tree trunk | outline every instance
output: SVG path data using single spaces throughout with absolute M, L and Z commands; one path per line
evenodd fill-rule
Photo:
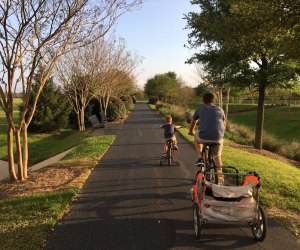
M 222 88 L 220 88 L 219 91 L 219 105 L 222 109 L 223 107 L 223 101 Z
M 229 105 L 230 92 L 230 88 L 229 86 L 227 90 L 226 101 L 225 115 L 226 121 L 228 119 Z
M 80 112 L 79 112 L 75 114 L 77 114 L 77 116 L 78 130 L 81 131 L 80 128 L 81 130 L 81 125 Z
M 291 93 L 289 93 L 288 100 L 288 113 L 290 113 L 291 109 Z
M 258 104 L 257 111 L 256 129 L 255 136 L 255 148 L 261 150 L 262 148 L 263 138 L 263 134 L 264 116 L 264 111 L 265 93 L 265 87 L 264 85 L 260 87 L 259 92 Z
M 23 161 L 23 157 L 21 143 L 21 136 L 20 129 L 16 129 L 15 133 L 16 141 L 16 145 L 18 160 L 18 179 L 22 181 L 24 180 L 24 176 Z
M 27 132 L 28 127 L 29 126 L 25 125 L 23 127 L 23 164 L 24 178 L 27 179 L 28 177 L 28 130 Z
M 100 112 L 103 112 L 104 111 L 103 106 L 102 97 L 101 97 L 97 100 L 99 100 L 100 110 Z
M 9 170 L 10 180 L 15 181 L 13 180 L 17 180 L 17 177 L 16 172 L 14 166 L 14 162 L 13 145 L 13 130 L 10 125 L 8 125 L 7 136 L 7 146 L 8 158 Z
M 109 96 L 107 96 L 105 100 L 105 109 L 104 112 L 106 116 L 107 114 L 107 109 L 109 102 Z
M 81 107 L 80 115 L 80 119 L 81 127 L 80 131 L 85 131 L 84 115 L 85 114 L 84 111 L 84 106 Z

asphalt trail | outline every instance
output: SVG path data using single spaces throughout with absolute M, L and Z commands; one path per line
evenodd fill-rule
M 162 137 L 163 133 L 159 126 L 164 120 L 154 111 L 150 110 L 146 104 L 137 104 L 122 127 L 118 131 L 117 139 L 102 159 L 89 178 L 79 196 L 72 206 L 70 211 L 56 227 L 45 248 L 50 249 L 151 249 L 159 250 L 166 249 L 300 249 L 295 238 L 273 221 L 269 221 L 269 229 L 266 240 L 262 243 L 257 243 L 252 236 L 251 230 L 246 224 L 240 227 L 224 225 L 206 225 L 201 241 L 195 240 L 193 229 L 192 207 L 189 191 L 192 186 L 196 170 L 193 166 L 196 156 L 193 147 L 177 134 L 179 149 L 177 156 L 181 166 L 159 167 L 159 161 L 162 151 L 163 141 Z

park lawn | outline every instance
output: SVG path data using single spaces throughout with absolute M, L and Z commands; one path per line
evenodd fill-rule
M 23 196 L 7 198 L 0 201 L 0 249 L 42 249 L 48 236 L 52 232 L 53 228 L 67 210 L 71 202 L 81 187 L 85 180 L 81 180 L 81 182 L 76 182 L 76 186 L 65 186 L 60 190 Z M 76 168 L 78 172 L 93 168 L 99 161 L 114 140 L 115 136 L 101 136 L 87 137 L 83 139 L 81 144 L 77 147 L 56 165 L 66 168 Z M 83 162 L 85 164 L 78 164 Z
M 267 109 L 265 111 L 265 116 L 264 129 L 267 133 L 272 135 L 276 137 L 290 142 L 294 140 L 300 141 L 300 131 L 299 127 L 300 121 L 300 107 L 295 106 L 291 108 L 291 113 L 288 112 L 288 107 L 275 108 Z M 235 123 L 244 125 L 250 128 L 254 131 L 256 123 L 256 112 L 245 112 L 241 113 L 229 114 L 229 122 L 233 122 Z
M 257 104 L 248 104 L 250 103 L 240 104 L 241 103 L 233 105 L 231 102 L 229 105 L 229 113 L 236 112 L 240 112 L 246 110 L 252 109 L 257 107 Z M 198 102 L 190 102 L 187 107 L 193 111 L 197 109 L 198 108 L 203 105 L 202 100 Z M 224 103 L 223 109 L 225 109 L 225 105 Z
M 274 207 L 286 210 L 291 210 L 300 213 L 300 169 L 280 161 L 244 151 L 227 146 L 226 140 L 223 150 L 223 165 L 230 165 L 238 168 L 242 172 L 246 173 L 250 171 L 254 171 L 260 174 L 262 181 L 262 186 L 260 189 L 260 196 L 262 204 L 267 207 Z M 179 129 L 180 133 L 192 143 L 194 140 L 193 136 L 188 135 L 188 128 Z
M 28 137 L 28 142 L 29 156 L 28 158 L 29 162 L 29 166 L 31 166 L 67 150 L 77 145 L 86 137 L 86 133 L 80 133 L 76 131 L 64 130 L 54 134 L 34 134 L 30 133 Z M 0 108 L 0 160 L 7 160 L 7 136 L 6 134 L 7 124 L 4 111 Z M 21 103 L 21 98 L 16 98 L 14 105 L 14 117 L 17 122 L 19 112 L 18 107 Z

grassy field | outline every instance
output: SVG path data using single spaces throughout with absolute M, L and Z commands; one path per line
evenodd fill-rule
M 229 113 L 233 112 L 237 112 L 252 109 L 257 107 L 257 105 L 255 104 L 238 104 L 232 105 L 234 104 L 229 104 Z M 204 104 L 202 104 L 202 102 L 198 101 L 200 102 L 191 102 L 188 104 L 188 108 L 194 111 L 195 110 Z M 224 104 L 223 109 L 225 109 L 225 105 Z
M 76 131 L 67 130 L 54 134 L 29 134 L 28 142 L 29 152 L 29 167 L 35 164 L 51 157 L 77 145 L 87 136 L 83 133 L 80 133 Z M 7 124 L 4 111 L 0 109 L 0 160 L 7 160 L 7 153 L 6 134 Z M 15 119 L 17 122 L 19 112 L 18 107 L 21 102 L 21 98 L 16 98 L 14 105 L 14 113 Z
M 54 226 L 63 215 L 74 197 L 78 191 L 84 180 L 81 180 L 81 184 L 76 181 L 77 185 L 64 187 L 62 190 L 45 193 L 41 193 L 20 197 L 13 197 L 6 199 L 0 201 L 0 249 L 42 249 L 44 243 Z M 114 136 L 97 136 L 93 137 L 87 137 L 83 139 L 83 143 L 65 157 L 62 161 L 58 162 L 57 166 L 61 166 L 72 169 L 76 168 L 76 171 L 85 171 L 85 168 L 93 168 L 109 147 L 115 138 Z
M 265 131 L 279 138 L 279 139 L 283 139 L 287 141 L 291 141 L 293 140 L 300 141 L 300 131 L 299 127 L 300 121 L 300 107 L 293 106 L 295 107 L 291 107 L 291 112 L 289 113 L 287 107 L 267 109 L 265 111 L 265 120 L 264 127 Z M 238 124 L 242 124 L 250 128 L 254 131 L 256 123 L 256 112 L 244 112 L 242 113 L 238 113 L 229 115 L 229 121 L 231 121 Z

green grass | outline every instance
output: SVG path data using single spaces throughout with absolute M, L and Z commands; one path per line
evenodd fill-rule
M 56 155 L 80 144 L 85 137 L 86 139 L 86 133 L 80 133 L 76 131 L 66 130 L 55 134 L 29 134 L 28 139 L 28 146 L 29 156 L 28 154 L 29 166 L 30 166 Z M 7 124 L 4 111 L 0 108 L 0 160 L 7 160 L 7 151 L 6 134 Z M 18 108 L 21 103 L 21 98 L 16 98 L 14 105 L 14 115 L 16 121 L 19 113 Z
M 269 207 L 275 207 L 283 209 L 288 209 L 300 212 L 300 169 L 277 160 L 274 160 L 266 157 L 240 150 L 227 146 L 226 141 L 223 150 L 223 164 L 237 167 L 242 172 L 255 171 L 260 174 L 262 181 L 262 186 L 260 190 L 262 204 Z M 179 129 L 179 132 L 192 143 L 194 140 L 193 136 L 188 135 L 188 128 Z
M 231 102 L 229 105 L 229 113 L 240 112 L 240 111 L 244 111 L 258 107 L 257 106 L 257 104 L 239 104 L 241 103 L 233 105 Z M 188 108 L 192 110 L 196 110 L 198 108 L 203 105 L 202 102 L 198 101 L 200 102 L 191 102 L 188 104 Z M 225 105 L 224 103 L 223 108 L 225 111 Z
M 66 208 L 76 193 L 76 189 L 67 189 L 62 191 L 56 192 L 32 195 L 31 196 L 14 198 L 0 201 L 0 249 L 41 249 L 44 241 L 52 228 L 63 214 Z
M 287 106 L 282 108 L 274 108 L 265 110 L 265 115 L 264 130 L 270 134 L 284 140 L 289 141 L 295 140 L 300 142 L 300 132 L 299 128 L 300 120 L 300 107 L 291 107 L 291 111 L 289 114 Z M 250 128 L 254 131 L 256 124 L 256 112 L 247 112 L 241 113 L 231 114 L 228 120 L 238 124 L 242 124 Z
M 106 151 L 112 143 L 115 137 L 114 135 L 105 135 L 107 136 L 102 136 L 88 137 L 83 139 L 80 145 L 73 150 L 67 155 L 65 156 L 63 160 L 79 160 L 89 157 L 87 158 L 92 158 L 97 160 L 102 157 L 102 156 Z
M 72 187 L 59 191 L 37 194 L 24 197 L 17 197 L 1 200 L 0 201 L 0 249 L 41 249 L 44 243 L 54 226 L 62 217 L 72 199 L 78 191 L 78 187 Z M 109 135 L 111 136 L 97 136 L 84 138 L 79 146 L 65 157 L 62 161 L 57 164 L 59 166 L 60 163 L 66 166 L 72 167 L 89 168 L 95 166 L 114 140 L 115 136 Z M 85 165 L 77 163 L 83 160 L 85 161 Z
M 156 105 L 154 104 L 149 104 L 149 107 L 154 110 L 156 110 Z

